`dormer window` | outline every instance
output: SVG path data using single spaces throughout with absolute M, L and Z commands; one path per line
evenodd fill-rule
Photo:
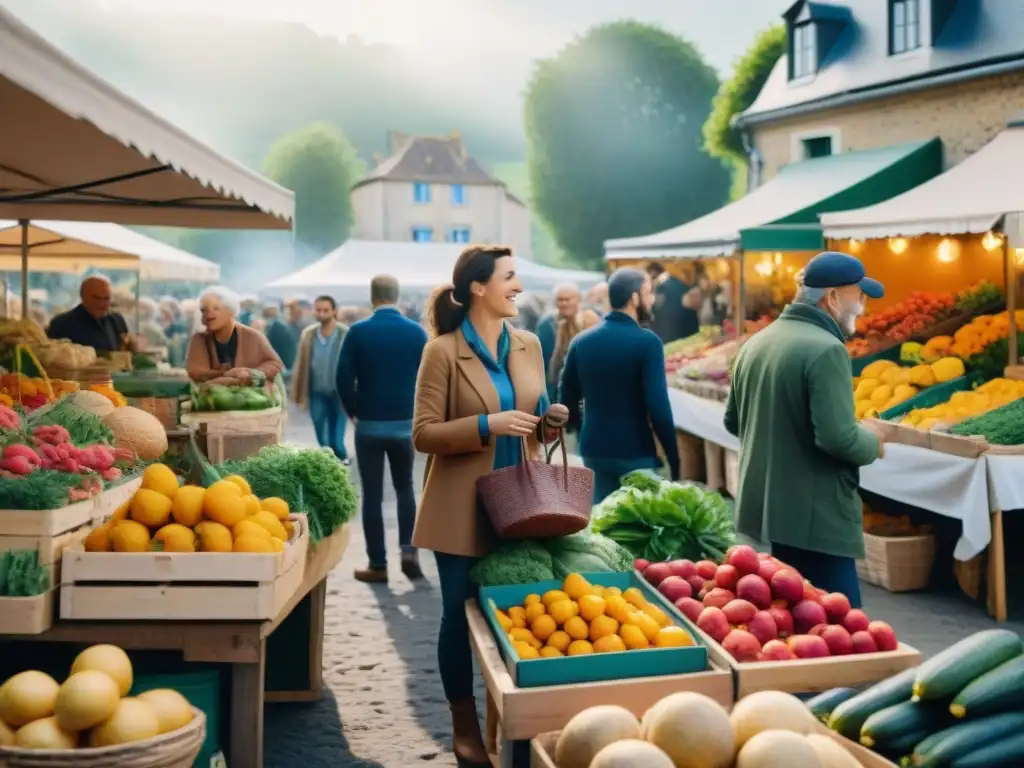
M 797 24 L 794 24 L 791 29 L 790 58 L 790 79 L 798 79 L 810 76 L 816 72 L 817 62 L 816 29 L 813 20 Z
M 890 0 L 890 55 L 896 55 L 919 49 L 922 44 L 920 25 L 920 17 L 919 0 Z

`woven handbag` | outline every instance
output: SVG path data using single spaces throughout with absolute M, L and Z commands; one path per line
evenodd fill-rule
M 522 460 L 519 464 L 493 471 L 477 479 L 478 496 L 491 521 L 497 535 L 504 539 L 536 539 L 570 535 L 588 527 L 592 503 L 594 476 L 590 469 L 568 466 L 564 435 L 559 429 L 558 437 L 546 452 L 546 461 L 529 461 L 526 440 L 522 439 Z M 562 466 L 552 465 L 551 460 L 557 447 L 561 448 Z

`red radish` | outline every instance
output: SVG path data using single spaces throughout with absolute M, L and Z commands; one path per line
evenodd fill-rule
M 734 566 L 727 564 L 718 566 L 714 579 L 716 586 L 735 592 L 737 582 L 740 574 Z
M 731 630 L 729 623 L 721 609 L 714 607 L 705 607 L 697 618 L 697 627 L 717 642 L 722 642 Z
M 792 653 L 798 658 L 819 658 L 828 657 L 830 654 L 828 645 L 823 638 L 817 636 L 805 635 L 796 635 L 787 639 L 787 646 Z
M 734 599 L 725 605 L 722 610 L 730 624 L 735 625 L 745 624 L 751 620 L 757 612 L 757 607 L 745 600 L 739 599 Z
M 41 465 L 41 458 L 39 454 L 27 445 L 14 443 L 7 445 L 4 449 L 3 454 L 3 458 L 7 459 L 17 456 L 22 456 L 31 464 L 37 467 Z
M 849 601 L 845 594 L 835 592 L 826 594 L 820 601 L 825 611 L 829 621 L 834 624 L 841 623 L 842 620 L 851 609 Z
M 798 634 L 804 634 L 808 633 L 810 629 L 819 624 L 827 624 L 827 617 L 823 608 L 817 603 L 809 601 L 801 601 L 793 607 L 792 612 L 795 628 Z
M 836 625 L 828 625 L 821 634 L 822 639 L 824 639 L 832 656 L 839 656 L 852 654 L 854 649 L 853 641 L 850 635 L 842 626 Z
M 773 595 L 776 599 L 785 600 L 792 606 L 803 600 L 804 590 L 803 580 L 795 570 L 783 568 L 774 574 L 771 580 L 771 590 Z
M 4 470 L 20 476 L 24 476 L 29 474 L 38 468 L 33 464 L 23 455 L 18 455 L 0 460 L 0 470 Z
M 735 599 L 735 595 L 728 590 L 717 588 L 712 588 L 706 595 L 703 600 L 705 606 L 715 607 L 720 609 L 730 602 Z
M 867 630 L 874 641 L 879 651 L 887 652 L 898 650 L 898 642 L 897 637 L 893 629 L 887 622 L 877 620 L 870 622 Z
M 673 576 L 666 577 L 658 586 L 658 591 L 666 597 L 673 603 L 680 598 L 692 596 L 692 590 L 689 584 L 685 580 L 678 576 Z
M 771 640 L 763 646 L 762 653 L 765 661 L 784 661 L 791 660 L 796 658 L 783 640 Z
M 739 662 L 755 661 L 761 650 L 761 644 L 753 634 L 744 630 L 734 629 L 728 633 L 722 642 L 723 648 Z
M 842 621 L 842 626 L 852 635 L 860 631 L 867 631 L 870 623 L 866 614 L 863 610 L 857 609 L 851 609 L 844 617 Z
M 705 580 L 695 573 L 692 576 L 683 578 L 689 583 L 693 594 L 696 594 L 705 588 Z
M 111 482 L 118 479 L 123 475 L 120 469 L 116 467 L 110 467 L 102 471 L 101 475 L 105 481 Z
M 682 614 L 695 623 L 705 608 L 703 604 L 697 600 L 691 597 L 684 597 L 674 602 L 675 607 L 683 613 Z
M 747 631 L 754 635 L 762 645 L 778 637 L 778 629 L 773 617 L 768 611 L 758 611 L 746 625 Z
M 713 579 L 718 567 L 716 563 L 707 560 L 703 560 L 696 563 L 696 573 L 706 580 Z
M 667 563 L 653 563 L 644 570 L 643 575 L 646 580 L 654 586 L 658 586 L 664 579 L 671 575 L 671 571 Z
M 767 610 L 776 623 L 777 633 L 780 638 L 786 638 L 794 633 L 794 624 L 792 615 L 787 609 L 774 606 Z
M 821 623 L 816 625 L 809 630 L 806 634 L 814 636 L 822 636 L 824 631 L 829 625 L 825 623 Z
M 782 569 L 782 565 L 772 559 L 767 559 L 760 562 L 757 574 L 768 583 L 770 584 L 773 577 L 778 571 Z
M 736 590 L 737 596 L 752 603 L 760 609 L 766 609 L 770 606 L 772 597 L 770 588 L 766 582 L 759 576 L 755 574 L 748 574 L 739 579 Z
M 742 575 L 757 573 L 760 563 L 757 552 L 753 548 L 748 545 L 736 545 L 727 550 L 725 561 L 728 564 L 733 566 Z
M 669 566 L 673 574 L 688 580 L 692 576 L 697 575 L 696 565 L 690 560 L 686 559 L 674 560 L 669 562 Z
M 852 633 L 853 652 L 856 654 L 874 653 L 878 651 L 877 645 L 871 634 L 866 629 Z
M 638 571 L 642 574 L 651 563 L 645 559 L 639 558 L 634 560 L 634 569 Z

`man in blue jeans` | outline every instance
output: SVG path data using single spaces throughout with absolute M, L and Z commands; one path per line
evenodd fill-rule
M 337 390 L 346 411 L 355 423 L 356 458 L 361 482 L 363 523 L 369 561 L 367 568 L 355 570 L 355 579 L 365 582 L 386 582 L 388 577 L 384 526 L 382 509 L 384 486 L 384 461 L 387 457 L 396 494 L 402 571 L 410 580 L 423 578 L 416 550 L 411 544 L 416 508 L 413 480 L 414 450 L 412 440 L 412 425 L 417 373 L 428 336 L 422 326 L 404 317 L 398 308 L 399 284 L 392 276 L 376 276 L 371 283 L 371 300 L 374 315 L 351 325 L 342 347 L 337 369 Z

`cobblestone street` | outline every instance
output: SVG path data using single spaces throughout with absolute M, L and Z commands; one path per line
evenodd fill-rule
M 353 580 L 352 570 L 365 564 L 364 540 L 357 525 L 345 558 L 330 576 L 324 646 L 324 675 L 329 694 L 317 704 L 268 704 L 266 716 L 266 764 L 268 768 L 405 768 L 419 765 L 448 767 L 456 765 L 449 751 L 449 719 L 437 672 L 435 654 L 439 607 L 436 572 L 429 552 L 422 559 L 428 582 L 414 587 L 394 566 L 390 584 L 369 586 Z M 872 617 L 890 622 L 902 640 L 930 655 L 969 634 L 994 625 L 979 606 L 954 593 L 894 594 L 863 584 L 865 607 Z M 306 416 L 294 413 L 290 415 L 288 442 L 311 444 L 312 431 Z M 385 508 L 389 553 L 398 552 L 393 493 L 388 495 Z M 1009 627 L 1024 633 L 1024 621 L 1009 622 Z M 422 461 L 417 467 L 417 476 L 422 477 Z

